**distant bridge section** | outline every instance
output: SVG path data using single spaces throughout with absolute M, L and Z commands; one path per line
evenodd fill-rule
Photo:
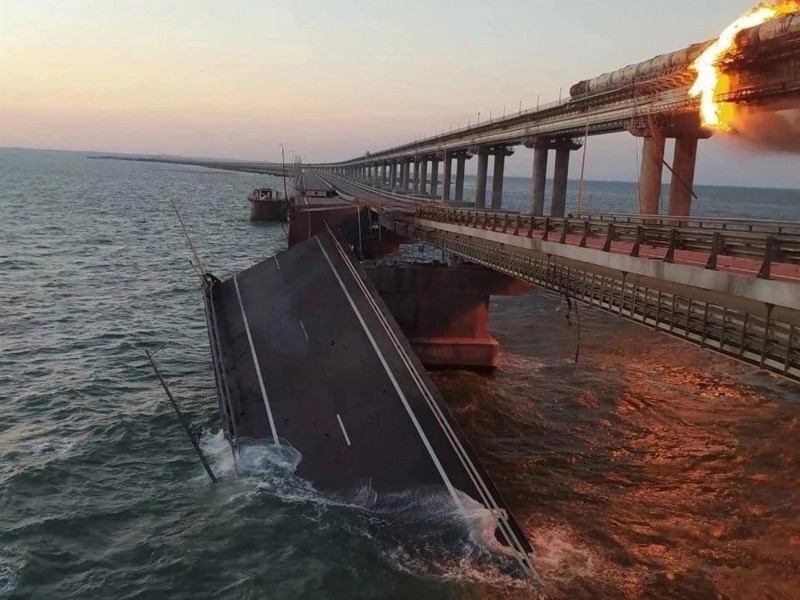
M 246 172 L 270 175 L 278 177 L 291 176 L 294 170 L 292 165 L 283 165 L 279 163 L 255 162 L 247 161 L 199 159 L 175 157 L 164 157 L 160 156 L 148 157 L 113 155 L 97 155 L 88 157 L 94 159 L 115 160 L 183 165 L 188 165 L 221 170 Z

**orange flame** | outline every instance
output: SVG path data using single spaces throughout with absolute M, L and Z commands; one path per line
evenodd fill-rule
M 757 4 L 724 30 L 718 39 L 705 50 L 690 67 L 697 73 L 697 77 L 689 92 L 690 98 L 700 97 L 700 111 L 703 125 L 714 128 L 729 130 L 731 125 L 721 114 L 719 103 L 715 99 L 722 77 L 719 65 L 720 61 L 735 48 L 737 34 L 742 30 L 756 26 L 793 12 L 800 10 L 800 0 L 786 0 L 775 2 Z

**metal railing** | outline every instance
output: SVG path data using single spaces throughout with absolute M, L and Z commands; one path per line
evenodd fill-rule
M 608 222 L 634 224 L 651 224 L 684 227 L 694 227 L 704 229 L 712 229 L 757 232 L 776 234 L 788 233 L 789 234 L 800 235 L 800 221 L 792 221 L 764 219 L 705 217 L 654 215 L 646 215 L 629 213 L 574 212 L 569 214 L 570 218 Z
M 626 251 L 632 256 L 639 256 L 642 247 L 666 248 L 664 262 L 675 262 L 675 251 L 690 251 L 703 253 L 707 258 L 706 269 L 716 269 L 718 257 L 731 257 L 748 259 L 760 263 L 757 276 L 769 280 L 774 262 L 800 266 L 800 233 L 791 233 L 798 224 L 763 221 L 751 222 L 754 227 L 761 227 L 766 231 L 758 231 L 743 221 L 736 220 L 679 218 L 633 215 L 619 215 L 615 218 L 602 218 L 598 215 L 569 216 L 562 218 L 503 213 L 491 211 L 457 209 L 433 205 L 425 205 L 417 207 L 416 216 L 421 219 L 461 225 L 561 243 L 587 247 L 589 240 L 602 240 L 601 250 L 607 252 L 619 252 L 623 249 L 612 247 L 616 243 L 627 244 Z
M 659 290 L 634 275 L 593 271 L 589 265 L 583 268 L 563 264 L 537 253 L 443 231 L 433 230 L 406 221 L 386 219 L 384 224 L 400 234 L 432 244 L 445 251 L 473 262 L 589 304 L 607 312 L 672 335 L 694 344 L 800 381 L 800 325 L 778 319 L 772 305 L 762 304 L 760 312 L 709 301 L 701 296 L 692 297 L 693 287 L 679 293 Z

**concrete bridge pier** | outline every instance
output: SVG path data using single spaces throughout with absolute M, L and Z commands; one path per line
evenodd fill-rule
M 408 337 L 421 362 L 428 367 L 454 367 L 484 370 L 492 370 L 498 366 L 499 345 L 489 331 L 489 300 L 491 295 L 520 295 L 533 290 L 532 286 L 519 280 L 479 267 L 470 266 L 444 267 L 404 264 L 392 267 L 377 263 L 363 266 L 402 330 Z
M 544 212 L 544 206 L 548 158 L 549 150 L 546 146 L 534 144 L 534 154 L 531 193 L 531 215 L 538 216 L 543 216 Z
M 695 136 L 684 136 L 676 138 L 672 169 L 673 170 L 670 188 L 668 211 L 670 216 L 690 216 L 697 152 L 699 138 Z
M 465 163 L 467 159 L 471 158 L 471 154 L 464 152 L 460 152 L 455 155 L 456 161 L 456 171 L 455 194 L 455 202 L 464 202 Z
M 691 209 L 698 144 L 699 139 L 708 139 L 712 132 L 703 128 L 696 114 L 688 117 L 660 120 L 654 124 L 651 120 L 637 122 L 629 127 L 630 134 L 644 139 L 640 178 L 639 210 L 641 214 L 655 215 L 660 213 L 662 185 L 666 139 L 675 138 L 675 144 L 669 195 L 668 213 L 673 216 L 689 216 Z
M 504 165 L 506 156 L 511 156 L 515 150 L 509 147 L 498 147 L 493 150 L 494 159 L 493 172 L 492 201 L 491 208 L 498 210 L 502 208 L 502 197 L 504 178 Z
M 439 160 L 437 156 L 431 156 L 431 167 L 430 190 L 430 196 L 438 196 L 438 172 Z
M 641 214 L 650 215 L 659 215 L 666 138 L 658 131 L 653 135 L 645 135 L 644 138 L 639 186 L 639 209 Z
M 420 190 L 420 158 L 418 157 L 414 159 L 413 170 L 413 176 L 412 189 L 414 195 L 418 195 Z
M 525 142 L 525 146 L 534 150 L 534 154 L 531 183 L 531 201 L 530 214 L 534 216 L 542 216 L 544 212 L 545 195 L 547 180 L 548 155 L 550 150 L 555 150 L 556 155 L 555 160 L 551 207 L 550 216 L 561 217 L 565 216 L 570 154 L 574 150 L 580 149 L 581 145 L 568 138 L 532 138 Z
M 409 186 L 411 164 L 408 159 L 404 159 L 402 164 L 401 187 L 401 191 L 408 192 Z
M 443 185 L 441 198 L 443 203 L 449 202 L 451 189 L 452 167 L 452 156 L 450 152 L 446 151 L 445 150 L 443 164 Z
M 390 169 L 390 177 L 389 188 L 393 190 L 397 184 L 397 166 L 398 164 L 396 160 L 391 162 Z
M 558 217 L 563 217 L 565 213 L 568 180 L 568 176 L 570 153 L 570 148 L 565 146 L 556 147 L 556 151 L 554 171 L 552 205 L 551 206 L 551 216 Z
M 420 170 L 420 177 L 419 194 L 425 196 L 428 192 L 428 157 L 423 157 L 421 161 Z
M 488 165 L 489 147 L 484 146 L 477 148 L 478 161 L 476 179 L 475 207 L 480 209 L 485 208 L 486 204 L 487 175 Z

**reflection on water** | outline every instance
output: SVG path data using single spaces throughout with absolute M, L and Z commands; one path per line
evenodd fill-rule
M 477 447 L 528 532 L 537 552 L 536 562 L 549 598 L 795 598 L 800 585 L 800 437 L 800 390 L 793 384 L 592 309 L 584 310 L 580 364 L 573 364 L 576 333 L 556 310 L 559 300 L 541 292 L 526 297 L 493 300 L 491 323 L 503 351 L 500 369 L 492 377 L 445 371 L 433 376 Z

